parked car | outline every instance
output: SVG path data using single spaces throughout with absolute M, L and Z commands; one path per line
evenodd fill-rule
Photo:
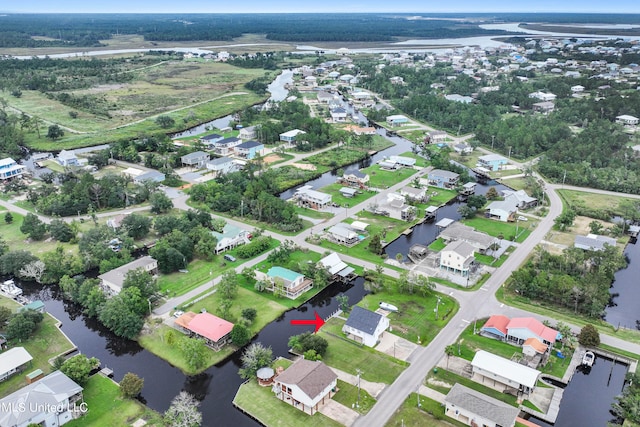
M 225 254 L 224 257 L 224 259 L 231 262 L 235 262 L 236 260 L 237 259 L 233 256 L 229 254 Z

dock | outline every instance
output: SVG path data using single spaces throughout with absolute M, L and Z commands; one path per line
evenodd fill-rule
M 113 370 L 105 366 L 105 367 L 100 370 L 99 373 L 104 376 L 108 378 L 112 377 L 114 373 L 113 374 Z
M 552 424 L 554 424 L 558 416 L 560 405 L 564 391 L 564 389 L 560 388 L 554 388 L 554 392 L 551 398 L 549 407 L 546 413 L 543 413 L 527 407 L 523 405 L 520 405 L 520 410 Z

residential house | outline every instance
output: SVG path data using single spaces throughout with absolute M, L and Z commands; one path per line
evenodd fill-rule
M 364 188 L 369 181 L 369 175 L 358 170 L 353 171 L 344 173 L 342 178 L 343 182 L 350 186 L 360 188 Z
M 56 158 L 57 162 L 64 167 L 79 166 L 80 164 L 79 160 L 76 156 L 75 152 L 73 151 L 62 150 Z
M 235 153 L 240 157 L 250 160 L 254 158 L 258 155 L 262 155 L 265 146 L 261 143 L 256 141 L 247 141 L 240 144 L 235 147 Z
M 477 165 L 478 167 L 486 169 L 490 171 L 496 171 L 501 170 L 504 165 L 508 164 L 508 159 L 500 155 L 496 154 L 489 154 L 487 155 L 479 156 Z
M 248 231 L 234 225 L 226 223 L 221 233 L 220 232 L 212 231 L 211 233 L 217 240 L 215 251 L 216 254 L 229 250 L 246 243 L 250 242 L 251 235 Z
M 16 161 L 11 158 L 5 158 L 0 160 L 0 180 L 5 180 L 18 177 L 21 177 L 26 169 L 26 167 L 22 165 L 19 165 Z
M 633 116 L 627 115 L 621 115 L 616 117 L 616 123 L 618 123 L 628 127 L 635 126 L 637 126 L 639 122 L 639 119 Z
M 121 292 L 126 275 L 130 271 L 141 268 L 153 276 L 158 273 L 158 265 L 157 260 L 149 256 L 145 256 L 102 274 L 97 277 L 101 280 L 101 286 L 108 294 L 113 295 L 119 294 Z
M 388 160 L 382 160 L 378 162 L 379 167 L 383 170 L 390 171 L 394 171 L 398 169 L 399 169 L 400 165 L 398 163 Z
M 206 164 L 206 168 L 210 171 L 217 177 L 239 170 L 239 167 L 233 159 L 229 157 L 221 157 L 210 160 Z
M 503 222 L 511 222 L 516 220 L 516 214 L 518 210 L 517 205 L 517 200 L 513 198 L 508 199 L 492 201 L 486 208 L 486 216 L 490 218 L 496 219 Z
M 357 190 L 355 188 L 349 187 L 341 187 L 339 190 L 340 194 L 345 197 L 348 198 L 353 198 L 357 194 Z
M 533 369 L 529 367 L 493 354 L 483 350 L 478 350 L 471 363 L 473 374 L 472 380 L 504 392 L 516 392 L 526 398 L 535 388 L 538 379 L 541 373 L 537 370 Z
M 342 329 L 348 338 L 365 345 L 369 347 L 374 347 L 379 343 L 382 335 L 389 327 L 389 318 L 358 306 L 353 306 L 350 315 Z
M 549 346 L 540 342 L 536 337 L 531 337 L 526 340 L 523 344 L 522 349 L 524 355 L 533 358 L 540 356 L 545 354 L 549 348 Z
M 344 108 L 340 107 L 338 107 L 330 110 L 330 112 L 331 118 L 333 122 L 338 123 L 345 122 L 347 119 L 347 112 Z
M 389 156 L 388 161 L 395 163 L 401 167 L 405 167 L 412 168 L 416 165 L 417 160 L 415 158 L 402 156 L 392 155 L 393 156 Z
M 399 190 L 399 193 L 409 200 L 421 203 L 427 202 L 429 198 L 427 195 L 427 188 L 416 188 L 409 186 L 405 186 Z
M 507 332 L 507 326 L 511 320 L 507 316 L 501 315 L 492 315 L 482 327 L 481 326 L 480 333 L 481 335 L 496 339 L 503 341 L 506 340 Z
M 544 344 L 552 347 L 558 338 L 558 331 L 546 326 L 542 322 L 532 317 L 526 317 L 524 318 L 514 318 L 510 320 L 507 326 L 507 334 L 504 341 L 518 345 L 522 345 L 528 339 L 534 337 Z
M 386 122 L 389 126 L 393 127 L 397 127 L 405 125 L 409 123 L 409 119 L 406 116 L 402 115 L 392 115 L 386 117 Z
M 82 392 L 83 388 L 60 371 L 56 371 L 12 393 L 0 400 L 0 427 L 25 427 L 35 425 L 43 427 L 57 427 L 65 424 L 83 414 L 84 405 Z
M 317 78 L 314 76 L 311 75 L 304 77 L 303 81 L 305 86 L 314 87 L 317 85 Z
M 278 399 L 286 402 L 308 414 L 313 415 L 321 406 L 328 402 L 335 393 L 337 384 L 337 375 L 326 365 L 320 361 L 311 361 L 303 359 L 299 359 L 292 365 L 275 378 L 275 383 L 272 389 Z
M 329 194 L 323 193 L 312 189 L 311 186 L 306 185 L 301 187 L 297 189 L 294 195 L 299 205 L 305 207 L 316 210 L 322 209 L 328 206 L 332 201 L 332 196 Z
M 456 153 L 461 154 L 469 153 L 473 152 L 473 147 L 469 145 L 465 144 L 455 144 L 454 146 L 453 144 L 453 149 Z
M 467 242 L 461 241 L 453 241 L 440 251 L 440 268 L 449 272 L 460 275 L 464 277 L 468 277 L 475 260 L 474 254 L 475 248 Z
M 583 236 L 577 235 L 574 242 L 574 247 L 579 248 L 584 250 L 595 251 L 601 251 L 605 249 L 605 245 L 607 245 L 615 247 L 617 243 L 616 239 L 605 236 L 593 234 L 588 234 L 587 236 Z
M 299 273 L 280 266 L 273 266 L 265 273 L 256 270 L 256 279 L 259 281 L 265 281 L 271 284 L 270 290 L 274 292 L 281 292 L 283 296 L 285 296 L 291 299 L 296 299 L 296 298 L 312 288 L 313 282 L 312 280 Z
M 375 213 L 404 221 L 411 221 L 415 218 L 416 212 L 416 208 L 406 204 L 405 197 L 398 193 L 389 193 L 384 201 L 380 203 L 378 207 L 375 209 Z
M 456 383 L 449 391 L 444 400 L 445 406 L 445 415 L 462 423 L 469 426 L 498 427 L 514 427 L 520 410 L 513 406 L 472 389 Z
M 356 135 L 375 135 L 377 130 L 373 127 L 363 127 L 352 125 L 345 127 L 345 130 L 352 132 Z
M 323 104 L 327 104 L 335 102 L 337 99 L 336 95 L 333 94 L 325 91 L 320 91 L 316 94 L 318 102 Z
M 351 97 L 356 101 L 360 103 L 370 104 L 372 105 L 373 103 L 371 94 L 367 92 L 361 91 L 356 91 L 351 93 Z
M 36 300 L 27 304 L 26 304 L 19 308 L 19 311 L 32 310 L 41 313 L 45 313 L 45 304 L 40 300 Z
M 401 85 L 404 84 L 404 80 L 403 77 L 399 76 L 394 76 L 389 78 L 390 83 L 393 84 Z
M 164 173 L 158 171 L 152 170 L 153 171 L 148 171 L 141 174 L 133 178 L 133 182 L 137 184 L 142 184 L 146 181 L 151 182 L 155 182 L 160 183 L 164 181 L 166 177 Z
M 181 157 L 181 161 L 182 165 L 198 168 L 202 168 L 210 158 L 209 154 L 205 152 L 201 151 L 197 151 L 188 154 Z
M 482 254 L 486 253 L 494 243 L 498 243 L 496 238 L 485 233 L 476 231 L 475 229 L 459 222 L 453 222 L 440 232 L 439 237 L 443 239 L 446 243 L 453 241 L 465 241 L 474 247 L 476 251 Z
M 179 327 L 182 331 L 192 336 L 203 339 L 206 345 L 217 351 L 226 344 L 230 339 L 230 335 L 233 328 L 234 324 L 216 316 L 206 312 L 199 313 L 187 312 L 175 320 L 175 325 Z
M 355 270 L 354 268 L 349 266 L 341 259 L 337 253 L 333 252 L 328 255 L 320 260 L 318 264 L 328 272 L 330 276 L 329 280 L 332 282 L 339 280 L 347 280 L 352 277 Z
M 458 185 L 459 179 L 459 174 L 454 172 L 438 169 L 434 169 L 429 171 L 427 175 L 428 184 L 436 187 L 449 189 L 454 188 Z
M 224 138 L 223 136 L 216 133 L 208 135 L 199 138 L 200 142 L 206 146 L 210 149 L 214 148 L 216 143 L 223 140 Z
M 255 125 L 253 126 L 244 127 L 240 129 L 238 137 L 241 139 L 245 140 L 249 140 L 257 138 L 257 134 L 258 128 L 259 126 Z
M 228 137 L 213 143 L 212 148 L 215 152 L 217 154 L 222 156 L 226 156 L 230 155 L 234 153 L 234 148 L 242 143 L 242 139 L 235 137 Z
M 280 141 L 284 142 L 290 145 L 295 145 L 298 139 L 298 136 L 301 135 L 306 134 L 306 132 L 298 129 L 295 129 L 288 131 L 281 134 L 279 136 Z
M 450 101 L 468 104 L 473 102 L 473 98 L 469 96 L 465 96 L 458 94 L 447 94 L 444 98 Z
M 342 223 L 338 223 L 327 230 L 330 240 L 336 243 L 350 247 L 356 244 L 360 241 L 359 234 L 352 229 L 348 224 Z
M 582 93 L 585 89 L 585 87 L 581 85 L 575 85 L 570 88 L 570 89 L 573 94 L 575 94 Z
M 506 200 L 515 201 L 516 207 L 519 209 L 529 209 L 535 207 L 538 203 L 538 199 L 528 195 L 525 190 L 520 190 L 516 191 L 510 190 L 503 190 L 502 193 L 505 199 Z
M 553 101 L 556 99 L 556 95 L 552 93 L 547 93 L 540 91 L 535 92 L 531 93 L 527 96 L 530 98 L 538 99 L 541 101 Z
M 21 371 L 25 368 L 27 364 L 33 360 L 33 358 L 24 347 L 14 347 L 1 353 L 0 354 L 0 382 Z
M 533 111 L 545 114 L 547 114 L 554 111 L 555 107 L 555 103 L 548 101 L 544 101 L 536 103 L 532 104 Z

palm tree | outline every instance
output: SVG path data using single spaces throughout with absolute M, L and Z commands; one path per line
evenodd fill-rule
M 455 345 L 453 344 L 446 346 L 444 351 L 446 356 L 447 356 L 447 363 L 446 367 L 448 371 L 449 356 L 450 358 L 450 356 L 455 354 Z

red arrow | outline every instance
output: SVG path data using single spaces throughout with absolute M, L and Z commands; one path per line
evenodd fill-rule
M 319 316 L 317 312 L 314 312 L 315 316 L 315 319 L 309 320 L 290 320 L 291 325 L 315 325 L 315 332 L 317 333 L 320 328 L 325 324 L 325 321 Z

